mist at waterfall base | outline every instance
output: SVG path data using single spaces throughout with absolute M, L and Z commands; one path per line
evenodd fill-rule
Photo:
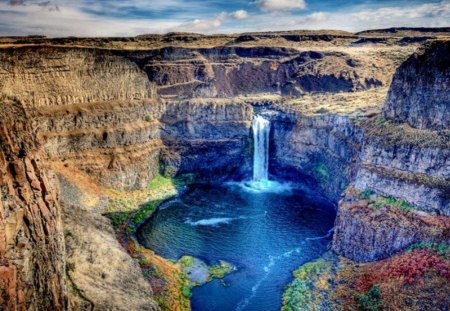
M 210 264 L 218 264 L 219 260 L 224 260 L 236 266 L 238 270 L 221 280 L 214 280 L 199 287 L 194 287 L 191 301 L 193 310 L 204 311 L 212 310 L 216 311 L 239 310 L 269 311 L 280 309 L 283 289 L 293 279 L 292 272 L 302 264 L 317 258 L 325 252 L 330 242 L 335 215 L 334 207 L 317 193 L 300 185 L 288 185 L 268 180 L 268 146 L 270 123 L 266 120 L 257 118 L 253 121 L 254 147 L 254 169 L 253 180 L 247 182 L 200 185 L 195 185 L 180 197 L 163 205 L 137 232 L 137 237 L 142 244 L 168 259 L 177 260 L 184 255 L 194 256 Z

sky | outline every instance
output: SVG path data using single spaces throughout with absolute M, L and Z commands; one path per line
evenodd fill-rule
M 411 0 L 358 0 L 354 1 L 334 0 L 0 0 L 0 36 L 13 35 L 46 35 L 51 37 L 74 36 L 132 36 L 149 33 L 186 32 L 209 33 L 232 33 L 254 31 L 270 31 L 308 29 L 312 30 L 325 29 L 336 29 L 350 31 L 395 27 L 450 27 L 450 0 L 427 0 L 423 1 Z

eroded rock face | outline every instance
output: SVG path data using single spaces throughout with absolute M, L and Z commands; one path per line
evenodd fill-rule
M 67 281 L 69 286 L 78 288 L 82 291 L 82 295 L 73 290 L 69 293 L 72 310 L 118 310 L 125 311 L 132 310 L 155 311 L 160 309 L 154 300 L 152 290 L 149 283 L 144 277 L 137 262 L 129 256 L 119 243 L 108 219 L 91 210 L 78 206 L 81 200 L 79 190 L 61 178 L 61 191 L 65 193 L 62 200 L 63 218 L 66 237 L 66 260 L 71 268 L 70 275 L 70 280 Z
M 150 80 L 158 86 L 158 93 L 164 96 L 188 98 L 193 97 L 227 97 L 248 94 L 279 92 L 285 95 L 297 96 L 305 92 L 330 92 L 363 90 L 389 83 L 376 70 L 370 71 L 364 61 L 354 60 L 350 55 L 339 52 L 300 52 L 296 49 L 276 47 L 218 47 L 207 49 L 193 49 L 170 47 L 151 51 L 130 53 L 128 57 L 139 65 L 148 75 Z
M 413 55 L 398 68 L 393 79 L 384 110 L 384 116 L 397 122 L 406 122 L 413 127 L 421 129 L 450 129 L 450 41 L 436 41 L 428 44 L 417 53 Z
M 413 212 L 407 213 L 402 211 L 397 207 L 389 207 L 375 208 L 368 205 L 368 200 L 360 199 L 355 193 L 354 189 L 350 186 L 339 205 L 339 212 L 335 224 L 335 232 L 333 240 L 333 250 L 338 254 L 359 262 L 365 262 L 383 259 L 408 248 L 411 244 L 419 242 L 433 242 L 450 243 L 449 221 L 444 217 L 433 217 Z
M 362 131 L 355 127 L 349 119 L 344 117 L 333 115 L 303 116 L 294 114 L 289 117 L 273 117 L 273 144 L 271 152 L 270 172 L 276 175 L 298 181 L 306 182 L 311 181 L 317 185 L 325 195 L 333 201 L 337 202 L 342 192 L 348 185 L 354 172 L 354 166 L 362 137 Z
M 65 279 L 64 243 L 57 185 L 53 174 L 46 170 L 41 160 L 41 153 L 33 136 L 32 129 L 21 104 L 17 102 L 0 102 L 0 188 L 1 192 L 0 201 L 0 304 L 7 310 L 63 310 L 67 308 Z
M 60 106 L 84 103 L 125 100 L 149 99 L 155 96 L 155 90 L 154 86 L 136 64 L 114 52 L 95 49 L 43 47 L 19 47 L 19 48 L 0 49 L 0 94 L 14 97 L 22 101 L 27 108 L 31 108 L 51 106 Z

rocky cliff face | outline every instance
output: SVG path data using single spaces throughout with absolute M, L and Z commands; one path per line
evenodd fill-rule
M 135 63 L 129 60 L 130 55 L 93 49 L 37 48 L 34 55 L 29 47 L 2 51 L 3 77 L 0 88 L 5 96 L 13 95 L 23 102 L 32 120 L 32 125 L 49 159 L 53 161 L 64 161 L 66 165 L 72 165 L 96 178 L 101 184 L 118 189 L 142 189 L 159 171 L 161 162 L 169 175 L 179 172 L 196 172 L 209 177 L 213 171 L 215 176 L 238 167 L 242 164 L 245 151 L 248 147 L 248 133 L 252 112 L 251 107 L 239 101 L 214 101 L 202 100 L 168 101 L 155 98 L 155 86 Z
M 333 250 L 338 254 L 359 262 L 373 261 L 390 257 L 396 253 L 404 250 L 414 243 L 425 242 L 450 243 L 450 220 L 446 217 L 433 216 L 415 211 L 406 212 L 397 206 L 386 204 L 376 205 L 376 195 L 372 195 L 373 203 L 370 198 L 362 200 L 356 189 L 349 187 L 346 191 L 344 198 L 340 201 L 338 215 L 336 220 Z
M 351 55 L 341 52 L 303 52 L 290 48 L 266 47 L 220 47 L 208 49 L 192 49 L 171 47 L 145 52 L 132 52 L 127 56 L 139 65 L 148 75 L 150 80 L 158 86 L 158 93 L 165 96 L 174 97 L 226 97 L 250 94 L 280 92 L 285 95 L 292 95 L 296 96 L 305 92 L 330 92 L 362 90 L 390 83 L 375 70 L 368 70 L 364 59 L 356 59 Z
M 335 115 L 304 116 L 297 114 L 285 115 L 282 111 L 278 117 L 273 117 L 273 140 L 271 151 L 272 160 L 270 164 L 271 173 L 288 179 L 310 183 L 317 185 L 326 196 L 333 201 L 337 202 L 342 192 L 347 186 L 351 179 L 354 169 L 353 165 L 358 154 L 359 146 L 363 133 L 347 118 Z
M 39 146 L 33 136 L 32 128 L 21 103 L 1 101 L 0 106 L 0 213 L 0 304 L 7 310 L 63 310 L 67 308 L 65 279 L 64 238 L 62 232 L 61 212 L 59 204 L 59 195 L 54 175 L 45 169 Z
M 337 253 L 358 261 L 368 261 L 386 258 L 416 242 L 437 240 L 449 244 L 450 188 L 450 137 L 448 131 L 431 129 L 446 127 L 448 103 L 448 75 L 447 53 L 443 55 L 443 50 L 448 49 L 448 43 L 439 43 L 430 44 L 420 55 L 414 55 L 403 64 L 395 75 L 384 110 L 387 117 L 395 119 L 389 122 L 379 117 L 365 122 L 362 127 L 365 133 L 361 149 L 359 168 L 351 185 L 359 192 L 370 193 L 373 197 L 367 197 L 368 201 L 357 200 L 357 195 L 347 193 L 340 204 L 336 225 L 333 248 Z M 419 86 L 413 86 L 412 81 L 418 81 Z
M 205 180 L 226 176 L 233 172 L 248 169 L 251 149 L 250 122 L 254 113 L 252 104 L 271 102 L 265 98 L 256 100 L 234 96 L 268 93 L 297 97 L 307 92 L 322 93 L 356 91 L 389 84 L 392 68 L 404 55 L 392 55 L 381 65 L 372 66 L 372 60 L 384 56 L 384 50 L 369 55 L 360 45 L 383 43 L 367 40 L 333 52 L 329 47 L 310 52 L 304 48 L 253 46 L 256 41 L 271 38 L 250 35 L 232 38 L 234 43 L 251 42 L 248 46 L 200 47 L 160 47 L 149 50 L 109 50 L 94 48 L 43 46 L 22 46 L 0 49 L 0 183 L 1 187 L 0 240 L 0 283 L 2 304 L 17 309 L 56 310 L 68 308 L 64 279 L 64 247 L 57 185 L 47 167 L 65 167 L 109 188 L 131 190 L 144 188 L 159 171 L 169 175 L 194 172 Z M 430 68 L 440 64 L 438 58 L 443 49 L 439 47 L 409 60 L 396 75 L 385 110 L 386 117 L 395 120 L 391 123 L 375 118 L 359 127 L 347 117 L 319 112 L 309 116 L 282 110 L 268 115 L 273 122 L 270 171 L 274 176 L 310 182 L 320 187 L 328 198 L 336 202 L 349 183 L 356 191 L 373 190 L 378 196 L 389 195 L 403 199 L 427 212 L 449 215 L 449 159 L 448 132 L 427 130 L 448 128 L 448 104 L 442 106 L 438 100 L 441 93 L 448 94 L 445 87 L 448 72 Z M 137 268 L 111 238 L 112 232 L 101 216 L 86 214 L 86 228 L 79 215 L 86 211 L 70 202 L 77 199 L 64 189 L 65 222 L 78 236 L 68 239 L 68 258 L 79 266 L 76 282 L 91 296 L 110 291 L 116 297 L 96 301 L 96 305 L 108 309 L 114 305 L 126 310 L 127 290 L 133 288 L 133 306 L 153 310 L 157 308 Z M 387 207 L 379 211 L 370 209 L 369 203 L 347 197 L 340 205 L 333 248 L 340 254 L 362 261 L 373 260 L 387 256 L 413 242 L 444 237 L 449 227 L 444 221 L 443 232 L 419 231 L 424 215 L 411 218 Z M 121 273 L 104 274 L 103 261 L 92 258 L 109 252 L 124 260 L 135 282 Z M 281 38 L 290 44 L 305 40 L 335 42 L 336 36 L 312 37 L 286 34 Z M 406 80 L 419 73 L 425 74 L 411 101 L 404 101 L 403 95 L 415 88 Z M 425 99 L 430 99 L 436 107 L 422 108 Z M 416 128 L 394 124 L 405 121 Z M 357 38 L 345 35 L 348 44 Z M 94 237 L 107 242 L 108 250 Z M 104 284 L 100 291 L 91 284 Z M 404 106 L 412 101 L 418 108 Z M 425 59 L 429 68 L 419 65 Z M 93 268 L 83 265 L 90 260 Z M 163 40 L 180 40 L 170 36 Z
M 4 95 L 14 97 L 22 101 L 27 108 L 31 108 L 111 101 L 121 101 L 151 98 L 155 96 L 155 89 L 138 66 L 125 58 L 110 51 L 95 49 L 77 49 L 50 47 L 17 47 L 0 50 L 0 92 Z
M 413 127 L 421 129 L 450 129 L 450 41 L 436 41 L 428 44 L 418 52 L 413 55 L 397 69 L 393 81 L 384 110 L 385 117 L 398 122 L 406 122 Z

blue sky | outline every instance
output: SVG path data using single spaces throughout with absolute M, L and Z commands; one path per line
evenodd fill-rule
M 427 1 L 407 0 L 358 0 L 354 1 L 334 0 L 232 0 L 225 1 L 215 0 L 62 0 L 0 0 L 0 35 L 15 35 L 44 34 L 50 36 L 132 36 L 145 33 L 164 33 L 172 31 L 180 31 L 206 33 L 228 33 L 250 31 L 262 31 L 308 29 L 337 29 L 355 31 L 367 29 L 406 26 L 430 26 L 437 27 L 450 26 L 450 0 Z

